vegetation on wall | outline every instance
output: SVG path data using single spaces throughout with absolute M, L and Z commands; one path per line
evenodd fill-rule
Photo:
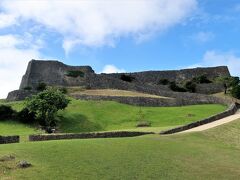
M 176 82 L 171 82 L 169 86 L 169 87 L 172 91 L 181 92 L 185 92 L 188 91 L 184 88 L 176 84 Z
M 67 71 L 66 76 L 77 78 L 75 77 L 84 77 L 85 73 L 81 71 L 77 70 L 79 71 L 75 70 L 69 70 L 71 71 Z
M 42 91 L 46 90 L 47 86 L 46 83 L 42 82 L 39 82 L 36 88 L 37 91 Z
M 196 92 L 196 84 L 195 83 L 191 81 L 187 81 L 185 84 L 185 86 L 184 86 L 186 90 L 193 93 Z
M 208 79 L 206 75 L 203 75 L 195 77 L 191 80 L 194 82 L 198 84 L 211 83 L 212 83 L 212 81 Z
M 168 85 L 170 83 L 168 79 L 160 79 L 158 83 L 160 85 Z
M 128 82 L 131 82 L 136 79 L 134 77 L 130 75 L 122 74 L 120 77 L 121 80 Z

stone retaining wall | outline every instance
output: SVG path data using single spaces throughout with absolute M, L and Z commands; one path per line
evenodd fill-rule
M 107 101 L 114 101 L 125 104 L 140 106 L 153 107 L 167 107 L 184 106 L 188 105 L 207 104 L 224 104 L 228 105 L 230 102 L 227 101 L 216 97 L 211 96 L 207 96 L 203 98 L 196 96 L 193 97 L 189 97 L 189 99 L 179 98 L 163 98 L 143 97 L 138 97 L 118 96 L 107 96 L 87 95 L 74 95 L 72 96 L 76 99 L 85 100 L 89 100 L 100 101 L 98 100 Z
M 121 131 L 117 131 L 115 132 L 103 132 L 89 133 L 85 133 L 67 134 L 53 134 L 33 135 L 29 135 L 29 141 L 42 141 L 53 140 L 70 139 L 81 139 L 98 138 L 109 138 L 126 137 L 131 137 L 144 135 L 149 134 L 155 134 L 152 132 L 135 132 Z
M 27 90 L 16 90 L 9 92 L 7 98 L 8 101 L 17 101 L 24 100 L 26 98 L 38 93 L 37 91 Z
M 163 131 L 159 134 L 172 134 L 176 133 L 190 129 L 206 124 L 210 123 L 215 121 L 226 117 L 231 115 L 235 114 L 238 109 L 239 105 L 240 104 L 232 104 L 227 110 L 223 112 L 213 116 L 207 118 L 202 120 L 185 125 L 168 130 L 164 131 Z
M 0 136 L 0 144 L 16 143 L 19 143 L 20 139 L 20 137 L 18 136 Z

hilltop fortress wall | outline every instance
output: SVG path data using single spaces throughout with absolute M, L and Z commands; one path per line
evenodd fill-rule
M 195 77 L 205 75 L 210 79 L 220 76 L 231 76 L 226 66 L 213 67 L 205 68 L 199 68 L 178 70 L 166 71 L 150 71 L 130 73 L 125 73 L 103 74 L 95 74 L 93 70 L 90 66 L 69 66 L 57 61 L 47 61 L 33 60 L 29 62 L 26 73 L 23 77 L 21 82 L 20 89 L 22 89 L 29 86 L 35 88 L 39 82 L 43 82 L 51 86 L 84 86 L 90 84 L 93 86 L 97 86 L 96 83 L 100 86 L 106 86 L 115 82 L 119 84 L 125 83 L 120 78 L 122 74 L 129 75 L 135 78 L 134 83 L 149 84 L 158 84 L 159 79 L 167 79 L 170 81 L 175 81 L 177 82 L 186 80 L 190 80 Z M 80 71 L 84 72 L 84 77 L 70 77 L 66 75 L 69 71 Z
M 22 89 L 26 87 L 30 87 L 35 88 L 41 82 L 43 82 L 51 86 L 81 86 L 85 85 L 86 79 L 88 74 L 94 73 L 94 72 L 90 66 L 69 66 L 57 61 L 41 61 L 33 60 L 29 62 L 26 73 L 23 77 L 20 85 L 20 89 Z M 84 72 L 85 76 L 82 78 L 71 78 L 65 74 L 69 71 L 79 71 Z
M 175 82 L 190 80 L 194 77 L 205 75 L 210 79 L 213 79 L 219 76 L 230 76 L 230 74 L 227 67 L 223 66 L 206 68 L 199 68 L 169 71 L 152 71 L 129 73 L 100 74 L 96 74 L 90 66 L 69 66 L 57 61 L 41 61 L 33 60 L 29 62 L 26 73 L 23 77 L 19 90 L 10 92 L 7 99 L 10 100 L 18 100 L 23 99 L 30 94 L 37 93 L 34 90 L 40 82 L 43 82 L 50 86 L 62 86 L 66 87 L 71 86 L 84 86 L 91 89 L 115 89 L 135 91 L 169 97 L 176 99 L 168 103 L 164 101 L 159 102 L 145 100 L 146 105 L 155 106 L 161 104 L 161 106 L 170 106 L 183 105 L 198 104 L 215 103 L 228 104 L 231 102 L 223 102 L 221 99 L 206 95 L 203 93 L 208 93 L 219 92 L 223 90 L 222 85 L 216 84 L 200 84 L 201 87 L 197 87 L 197 91 L 204 94 L 181 92 L 173 92 L 166 86 L 157 84 L 160 79 L 167 79 L 170 81 L 177 81 Z M 143 105 L 141 99 L 126 100 L 126 97 L 117 97 L 118 101 L 136 105 Z M 84 73 L 84 76 L 80 77 L 71 77 L 66 74 L 70 71 L 80 71 Z M 127 82 L 120 79 L 123 74 L 134 77 L 134 82 Z M 28 93 L 22 89 L 26 87 L 32 87 L 34 91 L 28 91 Z M 94 99 L 94 97 L 80 97 L 87 99 Z M 104 101 L 109 98 L 102 97 Z M 101 97 L 96 98 L 101 100 Z

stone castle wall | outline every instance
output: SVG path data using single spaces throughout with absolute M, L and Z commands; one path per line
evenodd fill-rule
M 90 66 L 69 66 L 57 61 L 43 61 L 33 60 L 29 62 L 26 73 L 25 74 L 22 79 L 21 86 L 20 84 L 20 89 L 22 89 L 26 87 L 30 87 L 34 88 L 40 83 L 38 82 L 43 82 L 47 84 L 47 85 L 62 86 L 74 86 L 85 85 L 86 80 L 85 80 L 88 74 L 94 73 L 94 72 Z M 69 71 L 81 71 L 85 73 L 85 77 L 79 77 L 75 78 L 67 76 L 66 77 L 66 73 Z
M 102 86 L 108 86 L 108 83 L 113 83 L 113 78 L 118 83 L 123 83 L 123 81 L 118 81 L 123 73 L 107 74 L 95 74 L 90 66 L 69 66 L 57 61 L 45 61 L 33 60 L 29 62 L 26 72 L 21 81 L 20 90 L 27 86 L 34 87 L 40 82 L 43 82 L 49 85 L 66 86 L 83 86 L 91 81 L 97 82 L 99 86 L 102 84 L 105 84 Z M 174 81 L 178 82 L 186 80 L 190 80 L 194 77 L 202 75 L 206 75 L 209 79 L 213 79 L 219 76 L 230 76 L 227 66 L 218 66 L 220 67 L 200 68 L 188 69 L 169 71 L 151 71 L 131 73 L 125 73 L 126 75 L 130 75 L 136 79 L 133 83 L 150 84 L 158 84 L 159 79 L 167 79 L 170 81 Z M 67 71 L 81 71 L 85 73 L 85 77 L 79 77 L 75 78 L 66 76 Z M 100 79 L 102 82 L 98 82 L 94 79 Z
M 108 74 L 108 76 L 113 77 L 120 79 L 120 76 L 123 74 L 129 75 L 133 77 L 134 77 L 137 82 L 142 82 L 146 83 L 157 84 L 160 79 L 167 79 L 170 81 L 174 81 L 179 82 L 187 80 L 191 80 L 193 78 L 198 76 L 205 75 L 210 79 L 214 79 L 215 77 L 222 76 L 230 76 L 229 69 L 225 66 L 220 66 L 218 67 L 199 68 L 187 69 L 178 70 L 162 71 L 147 71 L 143 72 L 125 73 L 120 73 Z
M 91 89 L 115 89 L 135 91 L 162 96 L 176 98 L 179 104 L 183 105 L 185 104 L 210 103 L 218 101 L 212 97 L 204 95 L 205 94 L 224 91 L 222 85 L 214 84 L 200 84 L 197 88 L 197 92 L 202 94 L 192 93 L 184 93 L 174 92 L 169 89 L 168 86 L 161 85 L 157 85 L 158 80 L 166 78 L 170 81 L 183 81 L 190 80 L 194 77 L 202 75 L 206 75 L 210 79 L 220 76 L 230 76 L 230 74 L 227 67 L 223 66 L 218 67 L 204 68 L 187 69 L 176 71 L 151 71 L 131 73 L 124 73 L 124 74 L 130 75 L 136 79 L 131 83 L 121 80 L 120 77 L 123 73 L 113 74 L 95 74 L 93 70 L 90 66 L 69 66 L 57 61 L 47 61 L 32 60 L 29 63 L 25 74 L 22 79 L 20 90 L 16 91 L 10 92 L 7 99 L 10 100 L 21 100 L 31 95 L 33 91 L 27 91 L 21 90 L 27 87 L 31 87 L 35 89 L 39 82 L 43 82 L 51 86 L 84 86 Z M 70 77 L 65 74 L 69 71 L 79 71 L 84 72 L 84 77 Z M 172 105 L 172 102 L 168 103 Z M 152 104 L 158 104 L 157 102 Z

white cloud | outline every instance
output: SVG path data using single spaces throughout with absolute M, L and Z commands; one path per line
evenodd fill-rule
M 0 37 L 0 80 L 1 84 L 0 93 L 0 98 L 6 98 L 8 92 L 19 88 L 20 82 L 23 74 L 25 73 L 28 61 L 34 58 L 38 59 L 40 58 L 40 54 L 34 43 L 32 48 L 20 48 L 17 46 L 25 46 L 25 42 L 27 42 L 26 40 L 22 39 L 17 36 L 11 35 L 3 35 L 1 36 Z
M 127 72 L 123 69 L 120 69 L 113 65 L 105 65 L 101 73 L 118 73 Z
M 32 1 L 28 0 L 4 0 L 1 4 L 2 8 L 6 14 L 16 17 L 22 21 L 32 20 L 46 27 L 59 33 L 63 36 L 63 47 L 67 52 L 71 51 L 74 46 L 81 45 L 92 47 L 106 46 L 113 46 L 118 38 L 122 37 L 131 36 L 139 42 L 148 37 L 154 32 L 161 32 L 181 22 L 197 8 L 197 0 L 130 0 L 132 1 L 114 0 L 109 1 L 101 0 L 76 1 L 70 0 L 50 0 L 36 0 Z
M 229 69 L 231 74 L 235 76 L 240 76 L 240 57 L 231 52 L 217 52 L 213 50 L 212 51 L 208 51 L 205 53 L 201 62 L 191 66 L 192 67 L 202 67 L 215 66 L 219 66 L 223 65 L 228 66 Z
M 211 32 L 199 32 L 191 36 L 192 39 L 197 42 L 201 43 L 205 43 L 210 41 L 214 39 L 215 38 L 215 34 Z
M 5 28 L 12 25 L 16 23 L 16 17 L 13 15 L 6 14 L 2 13 L 0 13 L 0 28 Z

